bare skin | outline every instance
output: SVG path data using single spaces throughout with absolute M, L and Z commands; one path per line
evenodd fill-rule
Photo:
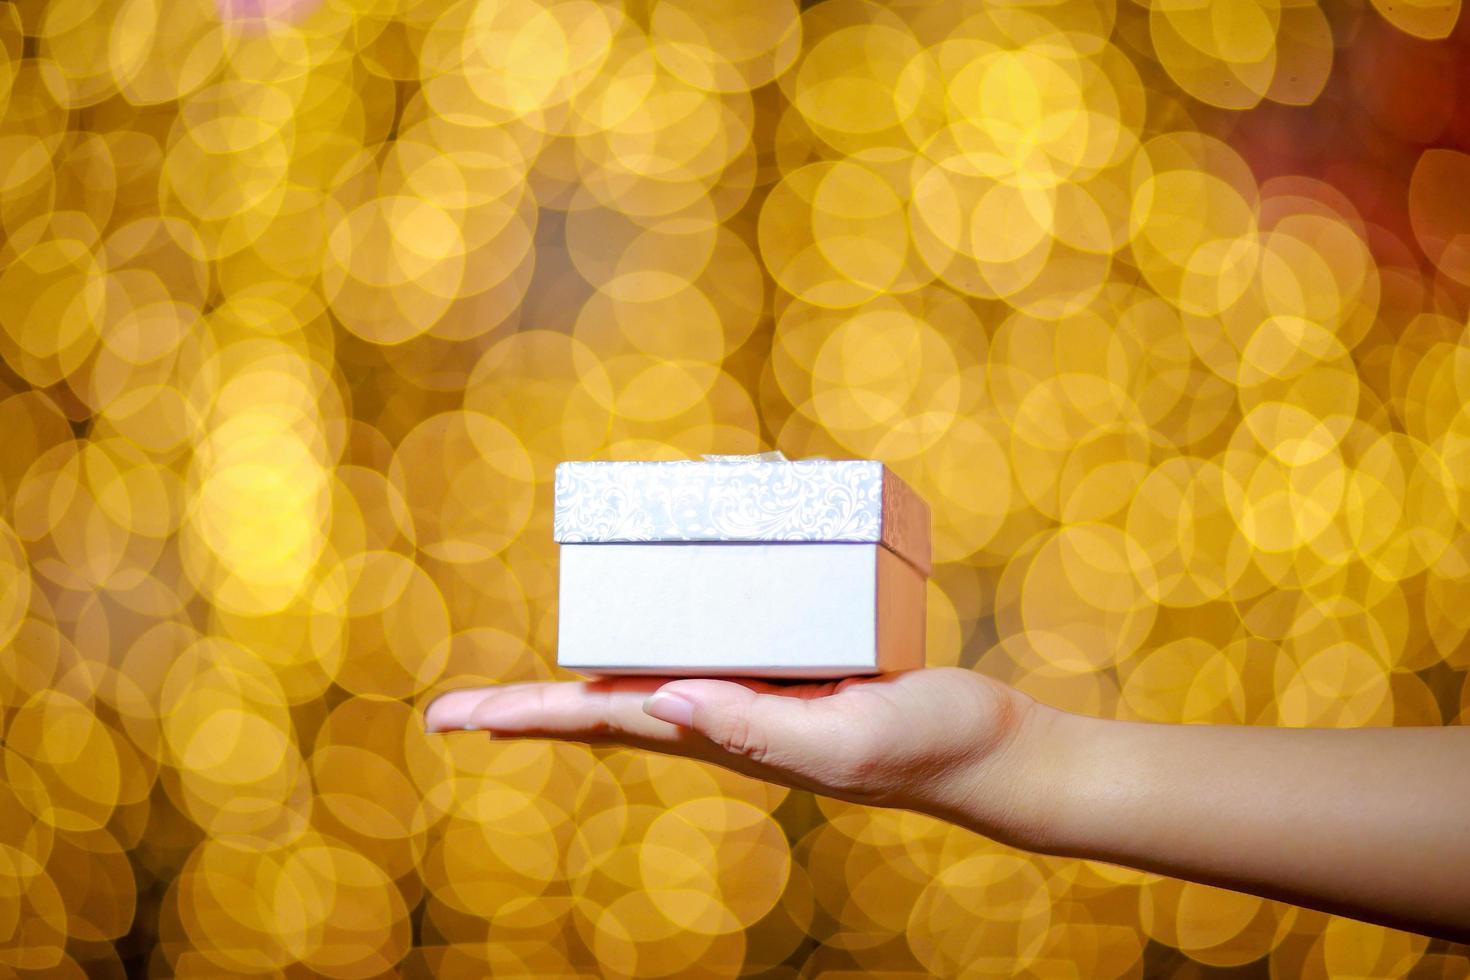
M 973 670 L 933 668 L 830 682 L 786 685 L 750 680 L 638 678 L 516 684 L 449 692 L 425 711 L 429 732 L 476 730 L 502 737 L 536 737 L 617 744 L 709 761 L 745 774 L 853 802 L 928 813 L 1007 844 L 1044 853 L 1097 859 L 1254 894 L 1462 943 L 1470 942 L 1470 727 L 1370 728 L 1352 730 L 1145 724 L 1084 717 L 1054 709 Z

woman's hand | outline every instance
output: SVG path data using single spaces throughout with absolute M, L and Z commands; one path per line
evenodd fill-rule
M 815 683 L 787 685 L 751 680 L 683 679 L 632 677 L 580 682 L 537 682 L 455 691 L 439 697 L 425 712 L 429 732 L 484 731 L 499 737 L 550 737 L 589 743 L 614 743 L 713 762 L 744 774 L 853 802 L 917 810 L 960 823 L 1003 841 L 1034 840 L 1039 809 L 1029 804 L 1037 797 L 1027 785 L 1038 769 L 1028 757 L 1033 731 L 1051 710 L 1015 690 L 972 671 L 956 668 L 933 668 Z
M 1470 938 L 1470 729 L 1463 726 L 1342 730 L 1134 723 L 1060 712 L 971 670 L 936 668 L 792 686 L 742 680 L 643 678 L 511 685 L 451 692 L 434 701 L 425 712 L 428 731 L 483 730 L 500 737 L 528 736 L 625 745 L 710 761 L 752 776 L 858 803 L 912 809 L 951 821 L 998 840 L 1047 853 L 1096 859 L 1243 891 L 1464 942 Z

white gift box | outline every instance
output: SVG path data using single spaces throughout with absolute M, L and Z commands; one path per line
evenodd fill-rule
M 555 471 L 554 537 L 560 546 L 558 665 L 583 673 L 827 678 L 921 667 L 924 663 L 926 581 L 930 568 L 930 512 L 920 497 L 878 461 L 790 460 L 777 457 L 710 457 L 696 462 L 564 462 Z

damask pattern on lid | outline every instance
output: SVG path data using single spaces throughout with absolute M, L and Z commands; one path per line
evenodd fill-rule
M 927 504 L 877 460 L 816 460 L 780 461 L 742 459 L 652 462 L 568 462 L 558 465 L 555 476 L 554 539 L 563 543 L 689 541 L 866 542 L 881 543 L 927 574 L 930 566 L 929 515 Z

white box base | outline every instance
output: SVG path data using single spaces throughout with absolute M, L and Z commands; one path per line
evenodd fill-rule
M 871 543 L 596 543 L 561 545 L 558 665 L 593 675 L 643 674 L 650 675 L 828 678 L 923 667 L 926 584 L 919 572 L 882 546 Z

